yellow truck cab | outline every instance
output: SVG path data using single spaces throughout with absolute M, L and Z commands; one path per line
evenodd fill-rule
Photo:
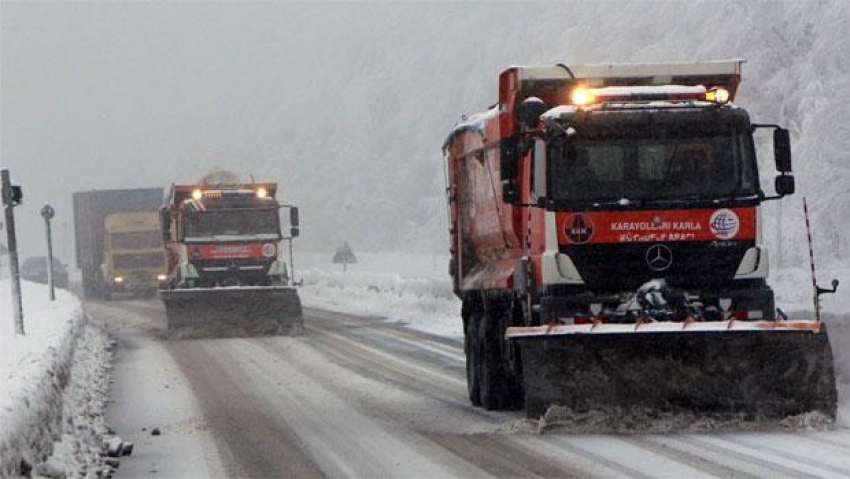
M 152 294 L 158 289 L 160 281 L 165 280 L 166 264 L 160 236 L 159 214 L 153 210 L 146 212 L 120 212 L 107 215 L 104 220 L 104 253 L 101 265 L 103 276 L 109 286 L 107 295 L 111 296 L 117 293 L 143 293 Z

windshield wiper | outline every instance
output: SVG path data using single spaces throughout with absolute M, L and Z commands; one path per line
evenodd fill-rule
M 731 202 L 736 201 L 750 201 L 759 199 L 759 195 L 755 194 L 754 195 L 742 196 L 733 196 L 721 198 L 716 198 L 711 201 L 716 204 Z
M 595 201 L 590 204 L 594 208 L 610 207 L 615 206 L 627 208 L 630 207 L 639 207 L 643 205 L 643 201 L 631 200 L 627 198 L 622 198 L 617 200 L 599 201 Z

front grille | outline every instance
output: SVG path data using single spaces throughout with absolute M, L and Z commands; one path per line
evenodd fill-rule
M 665 278 L 670 285 L 685 288 L 696 288 L 722 286 L 732 280 L 746 250 L 754 245 L 753 241 L 728 242 L 723 246 L 712 246 L 713 242 L 683 242 L 581 245 L 561 245 L 561 252 L 569 254 L 589 289 L 599 292 L 613 292 L 627 290 L 633 290 L 653 278 Z M 673 259 L 669 267 L 661 271 L 652 270 L 647 262 L 647 249 L 654 245 L 662 245 L 668 247 Z
M 129 278 L 131 282 L 150 282 L 155 280 L 157 278 L 153 272 L 142 270 L 134 270 L 129 273 Z
M 156 268 L 154 267 L 164 268 L 165 264 L 165 255 L 161 252 L 153 252 L 151 253 L 115 254 L 113 258 L 113 264 L 116 269 L 120 268 L 124 268 L 128 269 L 133 268 Z

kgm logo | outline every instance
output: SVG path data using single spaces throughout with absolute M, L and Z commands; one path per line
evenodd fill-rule
M 709 227 L 712 233 L 719 239 L 730 239 L 735 237 L 739 231 L 740 221 L 737 215 L 734 211 L 727 209 L 720 209 L 713 213 L 709 221 Z
M 568 217 L 564 224 L 564 232 L 569 241 L 574 244 L 583 244 L 588 242 L 593 236 L 593 223 L 590 216 L 578 213 Z

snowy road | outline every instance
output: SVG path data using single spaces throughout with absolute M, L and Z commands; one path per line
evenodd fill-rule
M 109 419 L 118 435 L 137 444 L 132 457 L 123 460 L 118 477 L 279 476 L 382 477 L 531 477 L 535 476 L 562 477 L 850 477 L 850 431 L 843 429 L 825 432 L 645 435 L 572 435 L 548 431 L 542 435 L 515 431 L 523 416 L 518 413 L 494 413 L 471 407 L 467 401 L 462 344 L 381 321 L 313 310 L 306 311 L 307 335 L 299 337 L 171 341 L 156 340 L 155 328 L 164 322 L 161 306 L 152 300 L 87 305 L 89 314 L 110 324 L 119 344 Z M 160 436 L 149 435 L 153 425 L 163 430 Z

